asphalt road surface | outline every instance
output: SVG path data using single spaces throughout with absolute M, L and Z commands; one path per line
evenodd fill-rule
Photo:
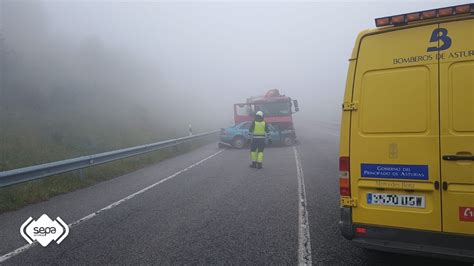
M 0 263 L 11 264 L 228 264 L 295 264 L 309 262 L 319 265 L 392 265 L 410 264 L 425 265 L 463 265 L 456 262 L 429 258 L 365 250 L 342 238 L 338 226 L 339 213 L 338 176 L 338 125 L 315 122 L 298 128 L 300 144 L 294 147 L 273 147 L 267 149 L 263 170 L 249 169 L 248 150 L 218 149 L 215 143 L 144 169 L 83 189 L 56 197 L 48 201 L 28 206 L 20 210 L 0 215 Z M 71 226 L 69 236 L 59 245 L 53 242 L 46 248 L 36 245 L 28 245 L 19 233 L 20 225 L 30 216 L 37 220 L 44 212 L 52 218 L 60 217 Z

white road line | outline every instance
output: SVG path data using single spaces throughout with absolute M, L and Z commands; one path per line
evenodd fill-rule
M 148 190 L 165 182 L 187 171 L 194 167 L 199 165 L 223 152 L 225 150 L 219 150 L 219 151 L 191 165 L 167 177 L 132 194 L 109 205 L 76 221 L 69 224 L 68 226 L 71 228 L 76 226 L 94 217 L 107 210 L 109 210 L 133 198 L 138 195 L 143 193 Z M 32 244 L 27 244 L 1 256 L 0 257 L 0 264 L 11 258 L 37 245 L 37 241 Z
M 301 162 L 299 158 L 299 153 L 294 145 L 293 148 L 297 170 L 298 183 L 299 207 L 298 240 L 298 265 L 312 265 L 311 251 L 310 236 L 309 225 L 309 221 L 307 209 L 306 194 L 305 189 L 304 176 L 302 167 Z

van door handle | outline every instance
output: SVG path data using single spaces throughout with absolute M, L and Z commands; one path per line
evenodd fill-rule
M 444 189 L 446 191 L 448 188 L 448 183 L 444 181 L 442 184 L 443 191 Z
M 435 189 L 438 190 L 439 190 L 440 186 L 440 185 L 439 181 L 435 181 L 434 184 Z
M 450 161 L 474 161 L 474 156 L 469 156 L 451 155 L 446 155 L 442 156 L 443 160 Z

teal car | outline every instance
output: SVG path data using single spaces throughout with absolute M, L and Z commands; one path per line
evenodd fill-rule
M 247 121 L 238 124 L 231 127 L 225 128 L 221 128 L 220 135 L 220 139 L 219 146 L 231 146 L 239 149 L 245 147 L 249 139 L 249 129 L 252 122 L 251 121 Z M 294 130 L 286 130 L 280 131 L 270 124 L 269 123 L 270 135 L 272 140 L 272 144 L 277 145 L 282 145 L 289 146 L 294 144 L 296 140 L 296 136 Z M 268 139 L 267 144 L 268 146 Z

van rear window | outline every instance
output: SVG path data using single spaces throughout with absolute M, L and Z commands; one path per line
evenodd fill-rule
M 429 118 L 430 78 L 430 73 L 427 67 L 421 66 L 419 67 L 412 67 L 373 71 L 369 71 L 363 76 L 360 102 L 361 122 L 360 127 L 363 133 L 418 133 L 427 131 Z
M 474 62 L 470 61 L 471 62 L 462 62 L 453 64 L 450 68 L 449 73 L 449 79 L 450 83 L 449 90 L 449 103 L 452 107 L 452 126 L 455 132 L 474 132 Z

